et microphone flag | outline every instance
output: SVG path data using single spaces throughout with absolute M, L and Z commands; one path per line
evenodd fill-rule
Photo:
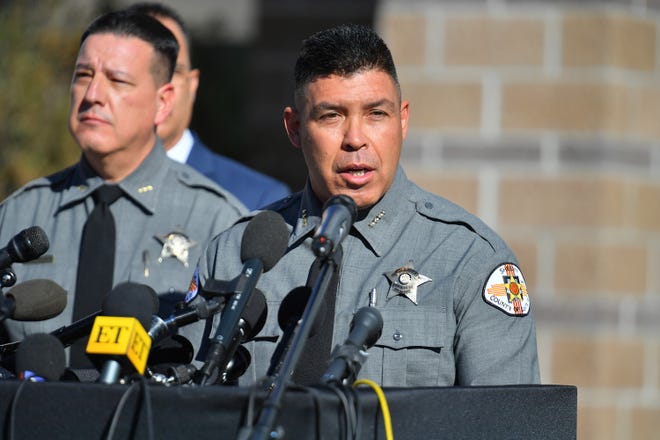
M 96 316 L 88 341 L 86 352 L 90 354 L 116 355 L 122 357 L 126 357 L 138 373 L 143 374 L 145 369 L 151 346 L 152 341 L 145 330 L 136 318 L 126 317 Z

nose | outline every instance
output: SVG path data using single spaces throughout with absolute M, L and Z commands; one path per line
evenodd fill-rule
M 91 78 L 85 90 L 84 95 L 84 100 L 88 103 L 92 104 L 96 103 L 100 103 L 102 104 L 105 98 L 105 86 L 103 81 L 100 75 L 95 75 L 91 77 Z
M 344 135 L 343 147 L 348 150 L 359 150 L 367 146 L 367 139 L 361 119 L 362 118 L 355 117 L 346 119 L 346 123 Z

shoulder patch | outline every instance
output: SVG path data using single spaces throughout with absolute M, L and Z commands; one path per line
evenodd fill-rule
M 505 263 L 493 270 L 490 275 L 484 286 L 482 295 L 485 302 L 511 316 L 525 316 L 529 313 L 530 307 L 530 300 L 525 281 L 521 271 L 514 263 Z

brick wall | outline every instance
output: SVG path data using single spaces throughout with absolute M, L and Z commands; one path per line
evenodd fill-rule
M 660 438 L 660 46 L 660 4 L 649 1 L 439 1 L 383 0 L 379 8 L 375 25 L 394 53 L 405 98 L 411 102 L 410 128 L 402 159 L 409 176 L 425 188 L 452 199 L 483 218 L 506 239 L 518 255 L 531 291 L 536 315 L 542 382 L 578 385 L 578 439 Z

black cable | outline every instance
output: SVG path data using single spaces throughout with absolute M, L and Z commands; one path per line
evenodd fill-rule
M 146 422 L 147 426 L 148 438 L 150 440 L 154 440 L 154 435 L 153 414 L 148 382 L 146 378 L 140 375 L 138 378 L 140 386 L 142 389 L 142 397 L 144 402 Z
M 132 383 L 124 392 L 121 397 L 114 411 L 113 415 L 108 431 L 106 438 L 108 440 L 112 440 L 118 425 L 119 419 L 126 403 L 129 397 L 133 390 L 139 387 L 139 383 Z
M 351 405 L 349 405 L 348 399 L 345 393 L 346 391 L 346 387 L 342 387 L 330 386 L 329 389 L 333 391 L 336 395 L 341 403 L 344 414 L 345 424 L 345 438 L 350 439 L 354 438 L 355 434 L 355 415 L 353 409 Z
M 27 381 L 21 381 L 15 392 L 11 402 L 9 419 L 8 430 L 8 440 L 13 440 L 15 435 L 15 419 L 17 411 L 17 406 L 20 394 L 26 385 Z

